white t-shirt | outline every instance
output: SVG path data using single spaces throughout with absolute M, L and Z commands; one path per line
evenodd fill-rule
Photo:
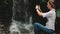
M 47 17 L 48 20 L 46 24 L 46 27 L 49 29 L 55 30 L 55 22 L 56 14 L 55 9 L 50 10 L 49 12 L 41 14 L 44 16 L 42 17 Z

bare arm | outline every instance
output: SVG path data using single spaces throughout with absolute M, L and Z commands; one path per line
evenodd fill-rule
M 41 16 L 42 16 L 42 12 L 40 10 L 36 9 L 38 15 Z
M 36 5 L 36 10 L 38 15 L 41 16 L 42 16 L 42 12 L 40 8 L 40 6 Z
M 36 6 L 36 10 L 38 15 L 44 17 L 49 17 L 53 15 L 55 11 L 55 9 L 52 9 L 51 11 L 44 13 L 43 14 L 39 6 L 37 4 Z

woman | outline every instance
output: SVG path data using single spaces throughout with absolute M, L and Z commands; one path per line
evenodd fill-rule
M 42 13 L 41 8 L 40 10 L 40 5 L 36 5 L 36 10 L 38 15 L 44 17 L 46 17 L 48 20 L 46 24 L 46 26 L 44 26 L 41 24 L 37 22 L 34 24 L 34 30 L 35 34 L 39 34 L 41 32 L 38 32 L 38 30 L 42 30 L 42 31 L 46 33 L 44 34 L 53 34 L 53 33 L 55 29 L 55 20 L 56 16 L 55 9 L 53 2 L 48 1 L 47 4 L 47 6 L 50 11 L 46 13 Z

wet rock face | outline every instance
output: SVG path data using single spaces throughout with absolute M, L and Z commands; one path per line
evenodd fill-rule
M 13 5 L 12 0 L 0 0 L 0 20 L 1 24 L 4 24 L 5 26 L 9 26 L 11 22 L 12 14 L 12 3 Z
M 12 0 L 0 0 L 0 26 L 1 24 L 5 26 L 2 28 L 3 31 L 0 30 L 0 34 L 6 33 L 7 34 L 6 31 L 8 32 L 9 29 L 9 26 L 10 26 L 12 20 L 11 19 L 12 18 L 12 5 L 13 5 L 13 1 Z M 0 28 L 3 27 L 1 26 Z M 4 31 L 4 32 L 3 32 Z
M 13 1 L 13 5 L 14 9 L 13 7 L 14 11 L 14 19 L 16 20 L 26 22 L 24 21 L 28 20 L 29 16 L 29 0 L 15 0 Z

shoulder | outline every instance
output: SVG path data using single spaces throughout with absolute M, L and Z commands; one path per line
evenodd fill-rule
M 54 11 L 55 13 L 55 9 L 53 9 L 49 11 Z

